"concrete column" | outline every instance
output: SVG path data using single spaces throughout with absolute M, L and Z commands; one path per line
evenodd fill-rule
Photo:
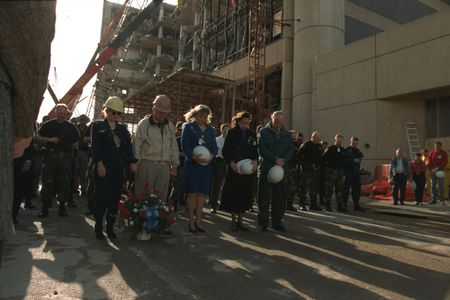
M 283 38 L 282 46 L 283 48 L 283 52 L 281 64 L 282 69 L 281 92 L 281 109 L 284 113 L 285 119 L 285 124 L 288 129 L 292 129 L 292 111 L 293 73 L 293 37 L 294 21 L 286 21 L 287 25 L 288 24 L 292 26 L 283 26 L 282 32 Z M 294 0 L 285 0 L 283 3 L 283 20 L 292 20 L 294 17 Z
M 294 22 L 294 59 L 293 80 L 292 127 L 308 136 L 312 130 L 312 115 L 314 107 L 313 98 L 313 66 L 315 63 L 315 57 L 319 55 L 336 49 L 344 46 L 345 38 L 344 30 L 345 18 L 345 0 L 295 0 L 294 18 L 300 18 L 301 22 Z

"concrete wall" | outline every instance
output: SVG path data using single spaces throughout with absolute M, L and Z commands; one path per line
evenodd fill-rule
M 366 157 L 363 166 L 373 172 L 375 165 L 386 161 L 394 155 L 395 148 L 400 147 L 405 149 L 405 154 L 408 152 L 404 127 L 406 121 L 416 121 L 423 144 L 425 146 L 425 107 L 426 91 L 432 89 L 450 87 L 450 9 L 423 18 L 362 40 L 326 54 L 316 57 L 315 72 L 315 81 L 313 87 L 313 129 L 318 129 L 325 140 L 331 142 L 335 133 L 340 132 L 348 139 L 352 135 L 359 136 L 361 148 Z M 363 147 L 367 142 L 371 146 L 368 148 Z

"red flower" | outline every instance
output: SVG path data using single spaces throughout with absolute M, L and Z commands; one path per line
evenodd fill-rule
M 121 209 L 125 209 L 125 202 L 121 200 L 120 202 L 119 200 L 118 208 Z
M 156 195 L 159 196 L 161 194 L 160 190 L 156 189 L 152 192 Z
M 146 215 L 145 211 L 139 211 L 139 215 L 141 218 L 145 218 L 146 216 Z
M 159 211 L 159 217 L 162 218 L 165 216 L 165 212 L 163 211 Z
M 147 183 L 145 183 L 144 188 L 144 190 L 148 191 L 150 188 L 149 184 Z
M 144 200 L 145 196 L 144 194 L 140 194 L 135 198 L 139 201 L 140 201 Z

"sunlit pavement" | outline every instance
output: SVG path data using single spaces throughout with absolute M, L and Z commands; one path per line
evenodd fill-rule
M 6 245 L 0 277 L 0 299 L 69 299 L 73 298 L 110 299 L 156 298 L 177 299 L 376 299 L 450 299 L 450 205 L 416 207 L 409 203 L 404 206 L 392 206 L 391 202 L 364 199 L 363 206 L 369 209 L 365 212 L 332 213 L 326 212 L 287 212 L 285 222 L 288 232 L 280 233 L 275 231 L 259 232 L 255 227 L 255 213 L 247 213 L 246 220 L 251 232 L 234 232 L 230 230 L 230 217 L 223 212 L 213 215 L 205 211 L 206 234 L 188 233 L 184 213 L 180 213 L 172 235 L 163 238 L 155 237 L 148 241 L 132 240 L 122 232 L 116 242 L 95 241 L 92 217 L 85 217 L 81 208 L 71 209 L 69 218 L 59 218 L 54 207 L 49 219 L 42 221 L 35 216 L 38 211 L 21 210 L 16 235 Z

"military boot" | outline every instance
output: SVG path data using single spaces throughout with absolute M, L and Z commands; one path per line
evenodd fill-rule
M 60 203 L 59 210 L 59 216 L 62 217 L 67 217 L 68 215 L 68 214 L 66 210 L 65 203 Z
M 47 207 L 43 207 L 42 210 L 42 212 L 37 216 L 40 218 L 48 218 L 49 216 L 49 212 Z
M 116 239 L 117 238 L 116 234 L 115 234 L 113 229 L 116 217 L 108 216 L 107 218 L 106 231 L 108 238 L 112 239 Z
M 104 240 L 105 238 L 103 233 L 103 229 L 101 225 L 98 225 L 96 222 L 94 229 L 95 227 L 95 235 L 97 240 Z

